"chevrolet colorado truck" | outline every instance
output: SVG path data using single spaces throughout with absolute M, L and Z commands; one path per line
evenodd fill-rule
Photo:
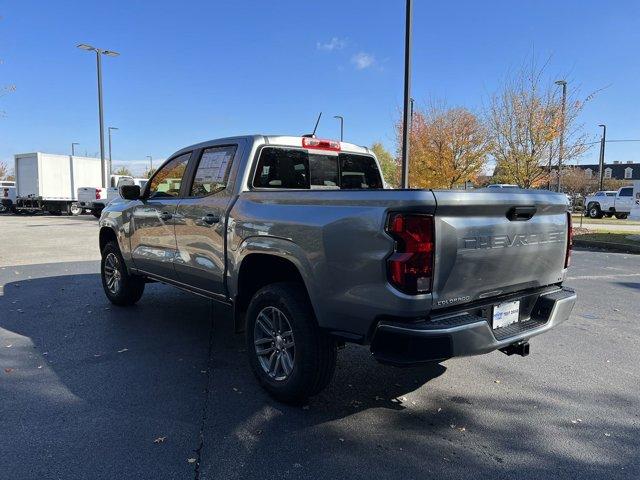
M 237 332 L 245 332 L 249 362 L 258 381 L 276 399 L 295 403 L 319 392 L 330 382 L 336 362 L 337 347 L 348 341 L 368 346 L 377 361 L 400 366 L 486 353 L 499 349 L 508 354 L 528 355 L 530 338 L 552 328 L 568 318 L 576 300 L 575 292 L 562 286 L 571 253 L 571 220 L 564 195 L 543 191 L 506 189 L 473 191 L 386 189 L 376 157 L 369 149 L 344 142 L 307 137 L 254 135 L 220 139 L 186 147 L 167 159 L 142 190 L 136 184 L 120 187 L 121 201 L 110 204 L 101 213 L 99 239 L 102 281 L 106 297 L 116 305 L 132 305 L 142 297 L 146 282 L 159 281 L 229 305 Z

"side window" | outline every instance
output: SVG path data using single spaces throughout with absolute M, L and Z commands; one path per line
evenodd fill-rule
M 230 167 L 237 148 L 235 145 L 232 146 L 211 147 L 204 150 L 199 161 L 189 196 L 195 197 L 204 196 L 221 191 L 226 187 L 228 179 Z
M 340 154 L 340 188 L 345 189 L 379 189 L 383 188 L 382 180 L 379 173 L 375 160 L 371 157 L 362 155 L 344 154 Z
M 187 153 L 171 160 L 156 173 L 151 180 L 149 191 L 149 198 L 155 198 L 178 197 L 182 181 L 191 153 Z
M 632 187 L 628 187 L 626 188 L 622 188 L 620 191 L 620 196 L 623 197 L 632 197 L 633 192 L 633 188 Z
M 275 188 L 310 189 L 308 155 L 302 150 L 267 147 L 262 149 L 256 170 L 253 182 L 253 186 L 257 188 Z

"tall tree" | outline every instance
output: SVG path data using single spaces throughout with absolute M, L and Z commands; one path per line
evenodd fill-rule
M 0 162 L 0 180 L 6 180 L 9 175 L 9 169 L 6 163 L 1 161 Z
M 533 61 L 506 81 L 499 91 L 492 96 L 486 115 L 486 123 L 489 129 L 492 143 L 491 153 L 496 162 L 496 180 L 502 183 L 513 183 L 525 188 L 534 187 L 547 182 L 550 158 L 557 162 L 559 144 L 558 140 L 564 122 L 564 147 L 563 161 L 566 162 L 583 154 L 587 149 L 587 137 L 578 121 L 578 117 L 586 101 L 593 97 L 593 93 L 584 100 L 579 100 L 579 91 L 571 88 L 566 104 L 563 123 L 561 91 L 546 74 L 544 65 L 540 68 Z
M 387 184 L 393 188 L 399 188 L 400 184 L 400 166 L 398 162 L 389 151 L 385 149 L 381 142 L 376 142 L 371 147 L 371 149 L 374 153 L 379 161 L 383 176 Z
M 132 176 L 132 174 L 130 170 L 126 167 L 123 166 L 118 169 L 118 170 L 114 172 L 115 175 L 119 175 Z
M 143 174 L 143 177 L 149 179 L 154 174 L 157 169 L 158 168 L 150 168 L 146 170 L 145 170 Z
M 410 186 L 422 188 L 452 188 L 463 185 L 470 180 L 475 180 L 482 172 L 487 161 L 490 144 L 487 131 L 480 118 L 466 108 L 449 108 L 433 103 L 426 108 L 415 110 L 413 114 L 410 137 Z M 398 138 L 401 138 L 401 126 L 399 123 L 397 129 Z

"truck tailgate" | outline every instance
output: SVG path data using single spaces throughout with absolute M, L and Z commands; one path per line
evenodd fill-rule
M 96 188 L 90 187 L 82 187 L 78 189 L 77 194 L 77 198 L 78 202 L 85 202 L 89 203 L 94 201 L 96 198 Z
M 435 228 L 436 248 L 433 291 L 433 309 L 443 308 L 523 290 L 554 284 L 563 281 L 568 237 L 567 199 L 562 195 L 544 191 L 525 190 L 499 191 L 472 191 L 434 191 L 437 204 L 435 215 Z

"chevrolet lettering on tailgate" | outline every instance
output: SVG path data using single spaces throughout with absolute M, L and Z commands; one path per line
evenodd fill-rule
M 479 236 L 467 237 L 462 239 L 462 246 L 461 250 L 486 249 L 504 248 L 564 242 L 564 232 L 560 231 L 553 231 L 555 232 L 525 234 L 484 236 Z

